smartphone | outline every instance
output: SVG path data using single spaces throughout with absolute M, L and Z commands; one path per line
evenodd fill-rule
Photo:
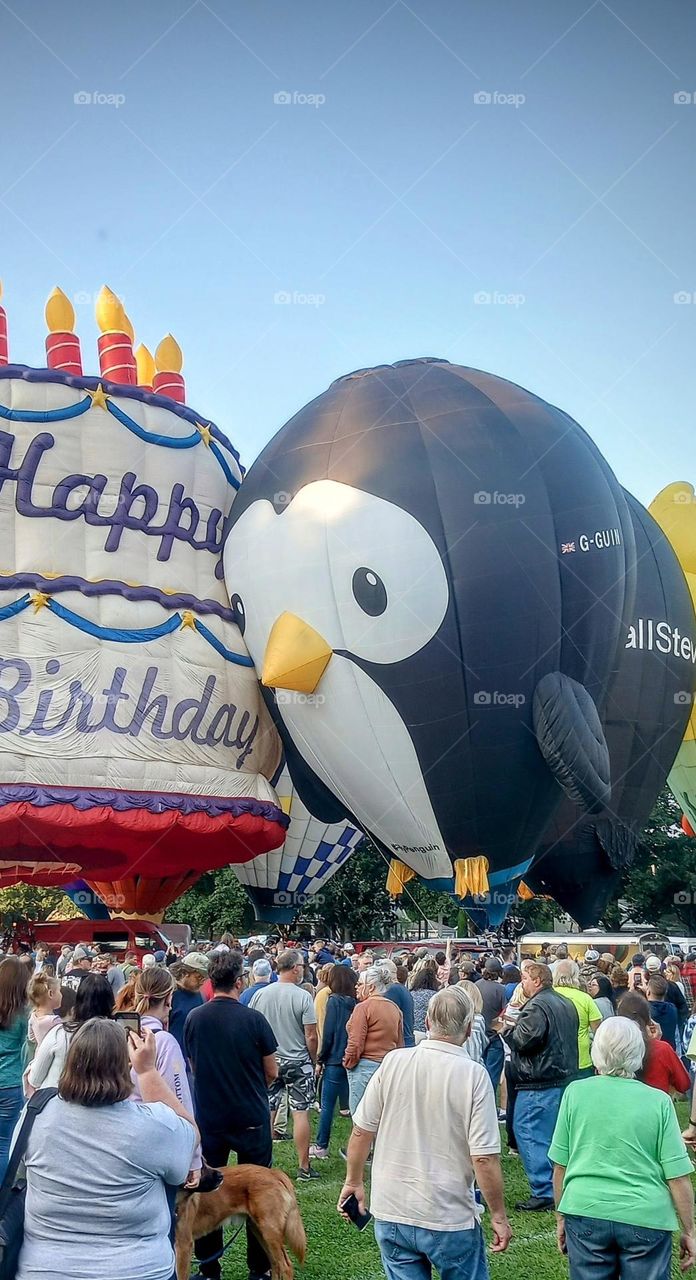
M 367 1226 L 372 1219 L 372 1214 L 368 1211 L 361 1213 L 356 1195 L 352 1194 L 342 1203 L 341 1208 L 348 1216 L 357 1229 L 362 1232 Z
M 130 1030 L 140 1035 L 142 1034 L 140 1013 L 135 1012 L 117 1012 L 113 1014 L 113 1020 L 119 1022 L 124 1028 L 126 1032 Z

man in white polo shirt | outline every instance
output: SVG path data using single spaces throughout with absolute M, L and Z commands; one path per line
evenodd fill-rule
M 370 1203 L 387 1280 L 420 1280 L 436 1268 L 442 1280 L 489 1280 L 484 1240 L 479 1221 L 482 1211 L 475 1201 L 474 1184 L 475 1177 L 491 1212 L 492 1252 L 504 1252 L 512 1232 L 505 1211 L 500 1154 L 500 1135 L 494 1096 L 487 1070 L 468 1056 L 462 1047 L 469 1036 L 473 1020 L 473 1004 L 461 988 L 453 985 L 435 994 L 429 1003 L 426 1024 L 430 1035 L 413 1049 L 394 1050 L 386 1056 L 369 1083 L 356 1112 L 348 1152 L 346 1180 L 339 1198 L 338 1209 L 354 1193 L 362 1210 L 367 1206 L 363 1178 L 366 1159 L 374 1139 Z

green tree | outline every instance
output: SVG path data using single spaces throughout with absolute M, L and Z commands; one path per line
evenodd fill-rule
M 381 939 L 390 936 L 396 922 L 396 914 L 393 902 L 385 887 L 388 864 L 378 850 L 365 837 L 345 864 L 323 888 L 319 896 L 302 909 L 302 920 L 325 929 L 329 934 L 358 939 Z
M 28 883 L 21 883 L 16 885 L 0 890 L 0 916 L 5 924 L 12 924 L 12 918 L 20 917 L 34 921 L 45 921 L 52 912 L 66 904 L 66 896 L 61 890 L 44 888 Z
M 199 881 L 176 900 L 167 910 L 165 918 L 171 922 L 188 924 L 196 938 L 213 938 L 227 930 L 239 934 L 253 929 L 253 909 L 243 887 L 229 866 L 216 871 L 204 874 Z
M 625 902 L 629 918 L 654 925 L 662 929 L 696 935 L 696 838 L 686 836 L 681 829 L 681 809 L 666 788 L 659 798 L 642 836 L 641 845 L 637 858 L 625 877 L 620 896 Z

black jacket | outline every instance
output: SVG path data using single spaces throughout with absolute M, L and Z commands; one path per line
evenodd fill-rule
M 512 1051 L 511 1068 L 517 1088 L 540 1090 L 563 1086 L 576 1076 L 578 1071 L 578 1015 L 572 1003 L 549 988 L 543 988 L 524 1005 L 514 1027 L 505 1033 L 505 1038 Z
M 328 999 L 320 1049 L 318 1056 L 318 1061 L 322 1066 L 335 1065 L 342 1065 L 343 1057 L 347 1047 L 347 1023 L 357 1002 L 355 998 L 333 993 Z

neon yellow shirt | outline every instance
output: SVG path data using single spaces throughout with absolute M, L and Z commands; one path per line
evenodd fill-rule
M 579 1071 L 593 1066 L 590 1051 L 590 1023 L 602 1021 L 602 1014 L 595 1002 L 588 994 L 576 988 L 555 986 L 553 991 L 569 1000 L 574 1004 L 579 1020 L 578 1043 L 579 1055 Z

